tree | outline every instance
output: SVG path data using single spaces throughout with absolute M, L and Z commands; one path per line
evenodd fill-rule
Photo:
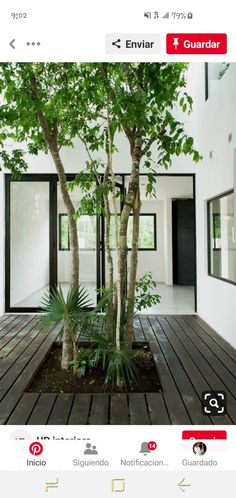
M 75 64 L 35 63 L 31 64 L 27 63 L 1 63 L 0 68 L 0 93 L 2 94 L 3 102 L 0 107 L 0 143 L 2 147 L 1 156 L 5 167 L 11 171 L 15 178 L 19 178 L 20 174 L 27 170 L 28 166 L 25 159 L 25 152 L 37 155 L 40 151 L 51 154 L 58 176 L 62 196 L 68 216 L 70 239 L 70 245 L 72 257 L 71 278 L 72 289 L 77 293 L 79 282 L 79 250 L 75 209 L 68 190 L 65 169 L 60 152 L 63 146 L 73 147 L 74 140 L 78 135 L 80 130 L 84 125 L 84 116 L 83 112 L 85 108 L 88 116 L 88 110 L 83 99 L 87 99 L 86 81 L 81 80 L 79 65 Z M 62 360 L 62 368 L 67 369 L 69 361 L 73 360 L 73 345 L 68 327 L 65 320 L 64 325 Z M 6 145 L 8 138 L 17 143 L 24 143 L 26 150 L 14 148 L 10 153 Z
M 194 140 L 186 134 L 183 124 L 175 116 L 175 109 L 179 108 L 184 113 L 191 113 L 193 100 L 185 91 L 187 65 L 183 63 L 103 63 L 101 64 L 89 64 L 91 82 L 94 86 L 93 101 L 97 103 L 104 128 L 104 148 L 107 154 L 107 165 L 105 171 L 105 178 L 110 181 L 110 192 L 112 192 L 116 230 L 116 246 L 118 261 L 118 266 L 116 280 L 116 297 L 110 310 L 110 316 L 116 317 L 116 337 L 117 347 L 120 347 L 121 323 L 125 323 L 125 336 L 123 342 L 126 349 L 131 349 L 133 335 L 133 325 L 138 257 L 139 219 L 141 204 L 139 178 L 141 164 L 147 174 L 148 179 L 146 195 L 155 195 L 155 175 L 161 167 L 167 169 L 171 166 L 173 157 L 182 154 L 189 155 L 196 164 L 201 158 L 200 154 L 194 147 Z M 116 194 L 114 186 L 114 175 L 112 165 L 112 157 L 115 150 L 115 137 L 117 132 L 122 132 L 128 141 L 130 153 L 130 173 L 127 191 L 123 200 L 118 234 L 117 213 L 115 209 L 115 202 Z M 113 286 L 113 266 L 108 242 L 110 227 L 110 213 L 105 198 L 106 238 L 107 255 L 109 266 L 109 287 Z M 101 144 L 101 129 L 99 129 L 100 134 L 98 143 L 94 132 L 91 141 L 88 135 L 84 137 L 90 157 L 90 163 L 87 168 L 87 172 L 91 170 L 91 163 L 94 172 L 94 160 L 91 156 L 90 152 L 98 149 Z M 128 275 L 127 261 L 128 251 L 127 238 L 128 222 L 132 213 L 132 242 L 130 266 Z M 128 290 L 126 283 L 128 279 Z
M 1 131 L 0 142 L 4 147 L 1 155 L 5 165 L 16 175 L 27 169 L 22 149 L 14 149 L 10 155 L 4 146 L 8 137 L 19 143 L 25 142 L 29 154 L 36 154 L 40 151 L 51 154 L 58 174 L 61 189 L 69 220 L 71 249 L 73 253 L 72 274 L 72 287 L 78 288 L 79 263 L 76 218 L 82 214 L 102 214 L 105 218 L 105 239 L 108 269 L 108 307 L 107 334 L 109 339 L 115 341 L 116 351 L 123 349 L 130 352 L 133 336 L 133 319 L 136 302 L 139 229 L 139 221 L 141 205 L 140 194 L 140 167 L 147 175 L 148 179 L 146 195 L 155 195 L 155 175 L 163 166 L 166 170 L 171 166 L 172 158 L 181 154 L 189 155 L 196 164 L 202 158 L 194 146 L 193 138 L 186 134 L 183 124 L 176 117 L 175 108 L 182 109 L 183 113 L 192 111 L 192 98 L 185 92 L 187 64 L 181 63 L 120 63 L 40 64 L 0 64 L 0 88 L 4 101 L 0 108 Z M 116 134 L 121 132 L 129 144 L 130 156 L 130 166 L 128 187 L 122 201 L 122 207 L 119 215 L 117 207 L 117 199 L 116 180 L 113 168 L 113 155 L 116 150 Z M 66 182 L 65 169 L 60 153 L 61 146 L 73 147 L 76 137 L 83 141 L 88 153 L 88 159 L 84 171 L 80 172 L 69 186 Z M 111 219 L 113 215 L 115 222 L 115 238 L 118 263 L 115 276 L 110 243 Z M 68 191 L 78 184 L 85 194 L 77 210 L 73 205 Z M 72 356 L 72 343 L 69 338 L 68 328 L 64 326 L 65 368 Z M 127 236 L 129 219 L 132 214 L 132 243 L 129 273 L 127 264 L 128 252 Z M 143 289 L 152 284 L 151 276 L 139 284 Z M 106 163 L 99 159 L 100 149 L 106 152 Z

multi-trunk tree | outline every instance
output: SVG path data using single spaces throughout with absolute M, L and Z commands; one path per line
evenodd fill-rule
M 72 257 L 71 285 L 75 290 L 79 286 L 79 253 L 76 216 L 94 213 L 103 215 L 105 220 L 105 241 L 108 271 L 107 286 L 108 306 L 106 330 L 109 340 L 114 342 L 116 349 L 130 351 L 133 337 L 133 321 L 136 299 L 139 229 L 139 218 L 141 206 L 140 191 L 140 171 L 146 173 L 148 179 L 146 195 L 155 195 L 156 175 L 162 168 L 169 169 L 174 156 L 182 154 L 189 155 L 191 161 L 197 162 L 202 158 L 194 146 L 192 137 L 187 136 L 182 122 L 176 118 L 176 109 L 190 113 L 192 109 L 192 99 L 185 91 L 187 65 L 182 63 L 109 63 L 31 64 L 0 64 L 0 91 L 3 99 L 0 108 L 0 134 L 1 156 L 5 166 L 16 175 L 27 170 L 25 151 L 31 154 L 50 153 L 58 175 L 62 195 L 68 216 Z M 61 155 L 61 147 L 73 147 L 76 140 L 88 150 L 88 160 L 85 168 L 68 187 L 66 180 L 65 167 Z M 118 134 L 122 134 L 123 140 L 128 142 L 129 155 L 125 164 L 120 164 L 119 170 L 128 174 L 128 183 L 121 199 L 117 190 L 113 162 L 114 152 L 117 156 L 116 138 Z M 67 368 L 73 356 L 73 346 L 68 327 L 65 322 L 63 349 L 63 367 Z M 79 207 L 73 205 L 69 190 L 78 184 L 85 194 Z M 117 258 L 117 265 L 115 270 L 111 247 L 111 222 L 114 218 L 115 247 Z M 129 222 L 132 222 L 132 243 L 129 268 L 127 235 Z M 14 144 L 12 151 L 6 145 L 12 139 Z M 24 143 L 24 147 L 16 148 L 15 143 Z M 101 158 L 104 151 L 107 159 Z M 119 213 L 118 204 L 122 207 Z
M 116 342 L 117 348 L 123 347 L 127 350 L 132 349 L 133 327 L 138 260 L 139 218 L 141 206 L 140 191 L 140 170 L 148 175 L 146 195 L 151 196 L 156 192 L 156 174 L 163 168 L 167 169 L 171 166 L 173 157 L 182 154 L 189 155 L 191 160 L 196 163 L 202 158 L 194 146 L 194 139 L 186 134 L 183 124 L 176 117 L 176 110 L 190 113 L 192 109 L 192 98 L 185 92 L 187 64 L 181 63 L 102 63 L 104 64 L 89 64 L 91 82 L 94 86 L 93 103 L 97 103 L 100 118 L 103 122 L 104 134 L 103 146 L 107 156 L 107 164 L 103 166 L 105 171 L 104 180 L 104 205 L 106 225 L 106 247 L 109 272 L 108 285 L 110 292 L 108 331 L 111 337 L 111 327 L 113 323 L 113 338 Z M 128 140 L 129 154 L 126 164 L 121 164 L 119 170 L 128 174 L 129 178 L 128 185 L 123 199 L 121 211 L 119 215 L 116 208 L 117 193 L 115 187 L 115 177 L 113 169 L 113 155 L 116 151 L 116 133 L 122 133 L 124 141 Z M 102 125 L 100 126 L 98 143 L 96 132 L 91 136 L 86 134 L 83 139 L 89 152 L 89 161 L 85 172 L 94 174 L 94 165 L 96 161 L 91 157 L 91 152 L 101 147 Z M 115 230 L 117 269 L 115 277 L 111 249 L 109 243 L 111 216 L 107 190 L 109 184 L 112 199 Z M 132 214 L 132 243 L 129 268 L 128 267 L 128 245 L 127 240 L 128 224 Z M 97 188 L 94 192 L 93 203 L 96 196 Z

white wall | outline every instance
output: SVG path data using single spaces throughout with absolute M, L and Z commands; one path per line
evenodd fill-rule
M 199 143 L 204 159 L 198 170 L 196 186 L 197 198 L 197 288 L 198 314 L 204 319 L 229 342 L 236 347 L 235 307 L 236 299 L 236 286 L 208 276 L 207 271 L 207 200 L 228 190 L 233 188 L 233 151 L 236 146 L 236 64 L 232 64 L 221 80 L 217 81 L 211 95 L 198 114 L 199 138 Z M 228 136 L 232 132 L 232 141 L 228 143 Z M 209 157 L 212 150 L 212 158 Z
M 142 205 L 141 212 L 152 212 L 156 213 L 157 223 L 157 251 L 139 251 L 138 276 L 141 276 L 148 271 L 152 271 L 153 279 L 158 282 L 163 282 L 168 285 L 172 285 L 173 281 L 172 268 L 173 270 L 172 255 L 172 199 L 177 198 L 193 198 L 193 182 L 192 177 L 164 176 L 157 178 L 157 183 L 156 200 L 144 200 L 145 178 L 141 178 L 141 185 Z M 142 183 L 144 184 L 142 189 Z

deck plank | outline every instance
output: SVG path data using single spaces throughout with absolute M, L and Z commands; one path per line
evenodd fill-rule
M 203 415 L 202 411 L 201 402 L 183 366 L 171 344 L 170 340 L 172 340 L 172 330 L 165 317 L 163 316 L 157 318 L 162 330 L 159 330 L 158 336 L 158 340 L 163 353 L 177 385 L 182 399 L 185 405 L 191 419 L 192 423 L 199 424 L 205 424 L 210 423 L 209 418 Z
M 46 425 L 57 396 L 56 393 L 41 393 L 37 401 L 33 411 L 28 420 L 27 424 L 30 425 Z
M 87 425 L 89 417 L 91 402 L 92 397 L 91 394 L 86 394 L 80 393 L 82 394 L 76 394 L 74 398 L 73 404 L 69 418 L 68 423 L 70 425 Z
M 39 318 L 35 317 L 29 317 L 30 319 L 26 321 L 22 327 L 22 329 L 19 329 L 19 333 L 4 346 L 2 348 L 0 351 L 0 358 L 5 360 L 7 356 L 11 354 L 10 359 L 10 361 L 18 357 L 18 352 L 22 345 L 25 350 L 27 343 L 29 343 L 29 338 L 30 334 L 29 333 L 35 326 L 39 321 Z M 27 341 L 23 340 L 27 337 Z M 17 349 L 17 354 L 15 350 L 15 349 Z M 35 335 L 32 336 L 35 337 Z M 37 333 L 39 332 L 38 330 Z
M 69 417 L 72 405 L 73 404 L 74 394 L 69 393 L 65 393 L 63 394 L 58 394 L 54 404 L 50 415 L 48 420 L 47 425 L 66 425 L 68 422 Z
M 194 347 L 186 336 L 183 330 L 179 324 L 175 316 L 168 316 L 166 318 L 172 329 L 169 339 L 171 342 L 181 362 L 193 384 L 198 395 L 200 400 L 203 391 L 212 389 L 208 381 L 208 376 L 204 377 L 204 364 L 203 368 L 199 368 L 198 358 L 195 357 Z M 211 418 L 206 416 L 204 416 L 206 419 L 206 423 L 218 423 L 217 420 L 219 417 L 215 417 Z M 231 419 L 226 415 L 222 417 L 222 424 L 228 424 L 232 423 Z
M 5 321 L 0 328 L 0 344 L 3 341 L 5 336 L 11 338 L 12 334 L 14 335 L 14 329 L 19 325 L 17 324 L 21 324 L 24 319 L 24 315 L 23 317 L 18 315 L 13 315 L 13 317 L 9 317 L 8 321 L 7 319 L 7 324 Z
M 232 378 L 232 389 L 236 394 L 236 362 L 213 340 L 208 335 L 196 321 L 192 320 L 192 318 L 188 316 L 183 316 L 185 320 L 199 337 L 202 342 L 205 343 L 214 358 L 215 362 L 215 356 L 217 359 L 217 364 L 218 366 L 218 361 L 221 362 L 225 370 L 225 374 L 227 375 L 227 383 L 231 382 L 230 378 Z M 229 379 L 228 373 L 231 375 Z
M 91 410 L 88 423 L 90 424 L 88 425 L 104 425 L 109 423 L 109 402 L 110 402 L 108 394 L 93 394 L 91 406 Z
M 113 393 L 110 397 L 110 424 L 113 425 L 129 425 L 130 423 L 129 411 L 128 400 L 127 394 Z
M 26 425 L 31 413 L 33 410 L 36 403 L 38 399 L 39 395 L 38 393 L 24 393 L 21 398 L 15 409 L 9 418 L 7 422 L 8 425 Z
M 16 317 L 19 317 L 19 315 L 9 314 L 5 314 L 0 317 L 0 331 L 9 323 L 13 321 Z
M 52 331 L 46 334 L 42 333 L 39 342 L 38 340 L 39 336 L 36 337 L 34 344 L 29 346 L 30 352 L 28 351 L 26 355 L 22 355 L 20 359 L 20 365 L 13 365 L 14 373 L 13 379 L 12 381 L 12 374 L 9 382 L 8 377 L 12 369 L 8 372 L 5 380 L 5 384 L 2 386 L 0 381 L 0 386 L 2 390 L 0 393 L 2 400 L 0 403 L 0 424 L 4 424 L 8 418 L 9 414 L 17 404 L 22 394 L 27 388 L 33 377 L 39 369 L 41 365 L 44 361 L 51 348 L 55 338 L 57 337 L 61 328 L 61 324 L 58 324 Z M 17 368 L 18 374 L 15 370 L 15 366 Z
M 196 363 L 202 374 L 207 381 L 210 386 L 212 391 L 222 390 L 227 392 L 227 412 L 232 421 L 236 423 L 235 399 L 227 388 L 227 386 L 222 382 L 221 378 L 208 361 L 208 357 L 204 355 L 204 344 L 201 344 L 192 333 L 192 330 L 183 318 L 182 316 L 176 315 L 175 319 L 180 325 L 186 336 L 183 338 L 185 346 L 189 353 Z M 214 419 L 216 424 L 224 424 L 224 416 L 211 418 Z
M 146 395 L 146 399 L 149 412 L 149 414 L 152 425 L 168 425 L 170 424 L 170 420 L 168 412 L 165 404 L 164 397 L 162 393 L 147 393 Z
M 152 316 L 147 319 L 142 318 L 143 329 L 146 337 L 149 342 L 150 348 L 153 354 L 164 393 L 163 393 L 165 401 L 170 417 L 172 424 L 191 424 L 191 420 L 182 399 L 170 370 L 166 359 L 163 353 L 158 340 L 161 329 L 160 325 L 155 316 Z
M 227 342 L 223 337 L 218 334 L 201 318 L 197 315 L 191 315 L 192 320 L 199 324 L 204 331 L 228 354 L 236 363 L 236 349 Z
M 128 396 L 129 401 L 130 419 L 132 425 L 148 425 L 151 423 L 148 410 L 146 401 L 145 394 L 141 393 L 130 393 Z
M 134 340 L 137 342 L 146 342 L 145 339 L 145 338 L 140 322 L 139 318 L 136 316 L 134 319 Z

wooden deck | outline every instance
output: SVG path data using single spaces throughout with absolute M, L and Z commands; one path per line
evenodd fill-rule
M 176 424 L 236 424 L 236 350 L 227 343 L 196 315 L 140 316 L 135 319 L 134 335 L 137 342 L 148 341 L 156 363 L 163 390 L 163 393 L 103 394 L 60 394 L 50 393 L 40 394 L 27 392 L 27 388 L 51 349 L 53 343 L 58 337 L 61 326 L 57 326 L 47 334 L 39 330 L 39 315 L 5 315 L 0 318 L 0 424 L 64 424 Z M 227 414 L 220 417 L 209 417 L 202 414 L 201 405 L 201 392 L 208 390 L 224 390 L 227 394 Z

